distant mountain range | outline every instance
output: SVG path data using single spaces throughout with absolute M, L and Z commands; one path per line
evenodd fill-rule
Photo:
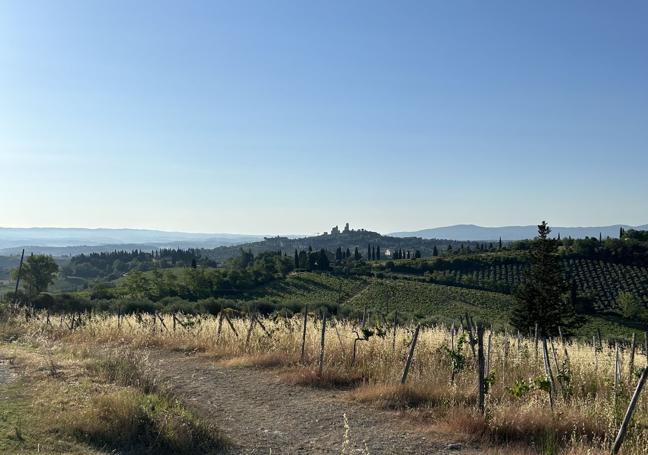
M 34 228 L 0 228 L 0 255 L 17 255 L 24 247 L 27 253 L 46 254 L 57 256 L 65 256 L 104 251 L 141 249 L 147 251 L 163 248 L 183 248 L 226 249 L 228 256 L 239 250 L 226 248 L 245 244 L 249 247 L 255 247 L 261 251 L 267 248 L 300 247 L 313 241 L 313 246 L 337 248 L 338 239 L 345 239 L 344 244 L 357 245 L 363 248 L 365 240 L 382 244 L 382 248 L 393 247 L 419 248 L 411 242 L 405 243 L 397 242 L 398 238 L 411 238 L 434 239 L 463 242 L 468 241 L 496 241 L 501 237 L 503 241 L 511 241 L 534 238 L 538 229 L 535 225 L 523 226 L 485 227 L 474 225 L 463 224 L 408 232 L 398 232 L 386 235 L 379 243 L 380 234 L 362 230 L 353 232 L 352 238 L 328 236 L 301 237 L 303 236 L 275 237 L 264 240 L 265 236 L 255 235 L 192 233 L 140 229 Z M 552 227 L 553 236 L 580 238 L 588 236 L 618 237 L 620 228 L 631 229 L 648 230 L 648 226 L 611 225 L 611 226 L 577 227 Z
M 460 224 L 451 226 L 434 228 L 407 232 L 397 232 L 388 234 L 397 237 L 420 237 L 426 239 L 449 239 L 463 241 L 473 240 L 478 241 L 495 241 L 499 239 L 511 241 L 535 238 L 537 234 L 537 225 L 519 226 L 487 227 L 469 224 Z M 632 226 L 620 225 L 583 227 L 551 227 L 553 236 L 578 238 L 591 237 L 618 237 L 620 228 L 629 229 L 648 230 L 648 225 Z
M 240 244 L 262 240 L 263 236 L 231 234 L 214 234 L 175 232 L 141 229 L 119 229 L 55 228 L 0 228 L 0 254 L 14 254 L 24 247 L 31 252 L 61 255 L 97 251 L 108 251 L 116 249 L 152 249 L 165 247 L 174 248 L 214 248 L 219 246 Z

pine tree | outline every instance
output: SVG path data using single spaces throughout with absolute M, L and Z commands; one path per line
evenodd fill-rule
M 530 252 L 531 265 L 525 274 L 524 280 L 516 292 L 516 304 L 512 313 L 511 324 L 523 333 L 527 333 L 537 324 L 543 336 L 555 336 L 558 332 L 558 326 L 567 327 L 574 323 L 575 314 L 573 305 L 564 297 L 569 288 L 563 277 L 561 261 L 557 251 L 558 241 L 549 237 L 551 230 L 544 220 L 538 227 L 538 237 L 534 240 Z

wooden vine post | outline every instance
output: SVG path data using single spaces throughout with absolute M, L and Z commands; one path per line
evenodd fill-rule
M 224 315 L 224 311 L 221 307 L 221 311 L 219 313 L 218 323 L 216 336 L 217 342 L 220 338 L 220 337 L 222 330 Z
M 640 377 L 633 395 L 616 438 L 611 451 L 612 455 L 616 455 L 620 449 L 626 434 L 629 425 L 635 410 L 640 395 L 648 376 L 648 367 L 646 367 Z
M 477 327 L 477 339 L 478 349 L 477 353 L 478 361 L 478 377 L 479 387 L 478 408 L 481 414 L 485 414 L 485 394 L 486 392 L 485 375 L 484 341 L 484 328 L 482 324 L 478 322 Z
M 307 329 L 308 308 L 306 304 L 304 307 L 303 330 L 302 335 L 301 353 L 300 360 L 301 363 L 304 363 L 305 351 L 305 345 Z
M 247 334 L 245 344 L 245 349 L 247 350 L 251 337 L 252 332 L 256 321 L 255 317 L 254 312 L 251 312 L 250 317 L 250 323 Z
M 534 340 L 535 350 L 535 359 L 537 365 L 538 355 L 539 333 L 539 327 L 537 321 L 535 324 L 535 336 Z
M 25 251 L 23 247 L 19 265 L 18 272 L 16 278 L 15 290 L 13 300 L 14 307 L 17 303 L 18 291 L 20 282 L 22 267 L 23 267 L 24 255 Z
M 413 357 L 420 329 L 420 324 L 416 327 L 410 348 L 407 358 L 401 381 L 402 386 L 406 383 L 409 371 Z
M 397 324 L 398 322 L 398 312 L 399 311 L 395 310 L 393 326 L 393 334 L 392 345 L 392 349 L 393 353 L 395 351 L 396 343 Z
M 325 337 L 327 317 L 327 311 L 325 308 L 323 311 L 322 327 L 321 334 L 320 348 L 319 365 L 319 370 L 318 374 L 321 378 L 322 375 L 325 349 Z
M 628 378 L 629 382 L 632 382 L 632 380 L 634 372 L 635 352 L 636 348 L 636 335 L 633 331 L 631 342 L 630 352 L 629 365 L 629 371 Z
M 544 336 L 542 343 L 543 347 L 544 367 L 546 376 L 549 382 L 549 391 L 550 406 L 553 411 L 554 405 L 554 394 L 555 388 L 554 383 L 553 374 L 551 370 L 550 362 L 547 345 L 547 341 Z

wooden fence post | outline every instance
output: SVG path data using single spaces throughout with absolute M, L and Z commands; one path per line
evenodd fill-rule
M 327 317 L 327 312 L 326 307 L 323 311 L 322 327 L 321 334 L 320 350 L 319 365 L 319 374 L 320 378 L 322 376 L 325 348 L 325 336 Z
M 636 388 L 629 405 L 611 451 L 613 455 L 617 454 L 622 444 L 637 403 L 643 387 L 648 377 L 648 365 L 644 370 L 637 384 Z
M 601 350 L 603 346 L 602 343 L 602 338 L 600 328 L 597 328 L 597 332 L 598 346 Z
M 222 331 L 222 327 L 224 316 L 224 312 L 222 308 L 221 311 L 219 313 L 218 325 L 216 337 L 217 341 L 221 338 L 220 337 Z
M 392 349 L 393 353 L 395 351 L 396 341 L 396 337 L 398 318 L 398 312 L 399 311 L 395 310 L 394 319 L 393 330 Z
M 561 327 L 559 326 L 558 328 L 560 340 L 563 350 L 566 362 L 570 361 L 569 360 L 569 356 L 566 343 L 564 338 L 563 335 Z
M 252 312 L 250 315 L 250 323 L 247 334 L 245 343 L 245 347 L 247 350 L 251 336 L 254 327 L 255 321 L 254 313 Z
M 478 322 L 477 327 L 478 355 L 478 377 L 479 387 L 478 408 L 481 414 L 485 414 L 485 370 L 484 347 L 484 328 L 482 324 Z
M 492 349 L 492 339 L 493 329 L 492 326 L 489 332 L 487 344 L 486 361 L 486 369 L 485 373 L 487 376 L 490 372 L 491 359 Z
M 553 374 L 551 370 L 546 337 L 543 336 L 543 343 L 542 341 L 543 349 L 544 365 L 545 373 L 550 384 L 549 389 L 550 406 L 553 412 L 554 404 L 554 383 Z
M 305 351 L 305 345 L 307 329 L 307 326 L 308 308 L 305 304 L 304 309 L 303 330 L 302 337 L 301 352 L 300 363 L 304 363 Z
M 538 352 L 539 334 L 539 326 L 537 322 L 535 324 L 535 336 L 534 340 L 535 350 L 535 359 L 537 365 L 538 356 Z
M 420 323 L 416 328 L 414 334 L 406 362 L 406 363 L 401 380 L 401 384 L 405 384 L 406 382 L 409 371 L 414 353 L 420 329 Z
M 621 375 L 620 358 L 619 343 L 615 341 L 615 357 L 614 380 L 614 384 L 615 394 L 617 394 L 620 383 Z
M 629 382 L 631 383 L 633 378 L 634 370 L 635 353 L 636 347 L 636 335 L 633 331 L 632 335 L 630 351 L 629 366 L 629 375 L 628 373 Z
M 18 292 L 21 275 L 22 268 L 23 266 L 24 254 L 25 251 L 23 247 L 20 261 L 16 279 L 15 290 L 13 298 L 13 305 L 16 306 L 17 302 L 17 294 Z

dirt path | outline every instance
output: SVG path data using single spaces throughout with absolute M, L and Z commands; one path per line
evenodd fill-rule
M 232 454 L 342 454 L 344 435 L 343 414 L 347 416 L 350 427 L 348 454 L 361 453 L 366 446 L 371 454 L 433 454 L 458 453 L 458 450 L 447 449 L 450 441 L 442 441 L 437 437 L 408 429 L 406 420 L 392 413 L 349 402 L 343 398 L 344 393 L 287 385 L 281 382 L 275 371 L 241 367 L 222 367 L 203 357 L 164 352 L 152 354 L 151 358 L 160 377 L 167 382 L 201 414 L 217 425 L 235 444 Z

